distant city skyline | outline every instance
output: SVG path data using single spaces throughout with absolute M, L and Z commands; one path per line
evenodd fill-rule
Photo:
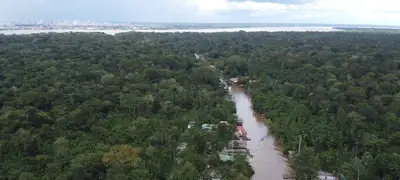
M 0 21 L 5 22 L 14 20 L 90 20 L 114 22 L 154 22 L 165 23 L 169 22 L 176 23 L 288 23 L 343 24 L 393 25 L 400 26 L 400 8 L 397 7 L 400 3 L 394 0 L 339 0 L 144 0 L 71 0 L 67 1 L 55 0 L 0 0 Z
M 69 25 L 67 26 L 76 25 L 81 25 L 79 26 L 86 25 L 127 25 L 152 24 L 175 25 L 201 25 L 214 24 L 218 25 L 219 24 L 224 25 L 222 24 L 228 25 L 230 24 L 235 26 L 240 25 L 268 26 L 330 26 L 328 27 L 337 26 L 357 26 L 362 27 L 364 26 L 371 27 L 375 26 L 380 27 L 400 27 L 400 25 L 385 25 L 363 24 L 338 24 L 316 23 L 262 23 L 255 22 L 257 23 L 236 22 L 232 23 L 227 22 L 215 23 L 209 22 L 211 23 L 203 22 L 196 23 L 186 22 L 151 22 L 129 21 L 119 21 L 85 20 L 10 20 L 8 21 L 0 21 L 0 25 L 59 25 Z

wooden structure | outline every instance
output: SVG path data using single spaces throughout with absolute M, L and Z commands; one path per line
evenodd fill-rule
M 242 126 L 243 124 L 243 119 L 239 118 L 236 122 L 236 125 Z
M 247 149 L 247 142 L 244 140 L 231 140 L 228 145 L 228 147 L 230 147 L 232 149 Z
M 234 154 L 243 154 L 245 155 L 249 153 L 248 149 L 234 149 L 228 148 L 230 149 L 225 148 L 222 152 L 223 153 L 225 153 L 229 155 Z

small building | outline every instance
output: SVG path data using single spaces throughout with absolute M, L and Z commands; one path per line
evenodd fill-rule
M 227 154 L 223 153 L 219 153 L 219 157 L 221 161 L 225 162 L 230 161 L 234 161 L 234 156 L 232 155 Z
M 233 83 L 238 83 L 239 82 L 239 78 L 230 78 L 230 82 Z
M 206 130 L 211 131 L 213 129 L 214 125 L 210 124 L 202 124 L 202 130 Z
M 232 148 L 233 149 L 247 149 L 247 141 L 243 140 L 232 140 L 228 143 L 228 147 Z
M 243 124 L 243 119 L 239 118 L 236 122 L 236 124 L 242 126 Z

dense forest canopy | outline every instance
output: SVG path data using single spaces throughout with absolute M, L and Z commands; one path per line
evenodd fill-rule
M 285 151 L 298 151 L 299 137 L 302 136 L 302 150 L 296 161 L 298 179 L 307 179 L 307 174 L 314 173 L 319 169 L 331 171 L 350 179 L 377 180 L 377 179 L 394 180 L 400 179 L 400 40 L 400 34 L 376 33 L 360 33 L 338 32 L 323 33 L 309 32 L 303 33 L 288 32 L 284 33 L 240 33 L 215 36 L 213 42 L 217 42 L 217 49 L 223 49 L 217 53 L 212 51 L 208 54 L 215 59 L 218 68 L 222 69 L 227 77 L 240 76 L 252 96 L 253 106 L 256 110 L 265 114 L 268 123 L 282 144 Z
M 221 162 L 217 154 L 227 143 L 234 129 L 220 125 L 212 132 L 203 132 L 200 128 L 186 129 L 189 122 L 216 124 L 222 120 L 233 123 L 235 110 L 218 79 L 219 73 L 208 68 L 208 63 L 194 58 L 194 53 L 201 54 L 228 77 L 240 76 L 251 94 L 255 110 L 265 114 L 267 122 L 286 152 L 298 150 L 299 136 L 302 137 L 301 153 L 296 157 L 297 179 L 306 179 L 320 169 L 342 174 L 346 179 L 381 180 L 400 180 L 400 45 L 400 35 L 383 33 L 316 32 L 192 33 L 134 33 L 118 34 L 114 36 L 97 33 L 77 33 L 0 36 L 0 121 L 1 179 L 193 179 L 206 178 L 215 169 L 225 179 L 246 179 L 252 173 L 243 157 L 235 158 L 235 162 Z M 187 142 L 187 147 L 180 154 L 177 149 L 182 142 Z
M 247 179 L 253 174 L 245 158 L 239 156 L 232 162 L 224 162 L 219 159 L 218 152 L 228 144 L 234 130 L 232 126 L 220 125 L 211 131 L 202 131 L 200 127 L 202 123 L 217 124 L 221 121 L 227 121 L 234 125 L 235 118 L 235 110 L 219 80 L 219 74 L 208 67 L 209 63 L 202 60 L 196 60 L 194 54 L 188 50 L 176 48 L 178 35 L 154 34 L 124 34 L 113 36 L 97 33 L 51 33 L 45 34 L 0 36 L 0 152 L 0 179 L 39 180 L 56 180 L 103 179 L 116 180 L 129 179 L 146 180 L 155 179 L 188 180 L 209 179 L 211 175 L 219 174 L 223 179 Z M 195 127 L 188 129 L 188 124 L 195 121 Z

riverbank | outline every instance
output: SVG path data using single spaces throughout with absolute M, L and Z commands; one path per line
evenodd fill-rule
M 262 123 L 266 126 L 267 133 L 269 137 L 273 138 L 274 142 L 273 146 L 275 147 L 275 150 L 279 151 L 284 159 L 287 165 L 286 170 L 284 174 L 282 174 L 284 180 L 285 179 L 295 179 L 295 175 L 296 169 L 294 162 L 294 157 L 291 157 L 290 153 L 285 151 L 283 147 L 284 144 L 282 142 L 278 137 L 277 132 L 271 127 L 273 127 L 273 123 L 270 119 L 266 118 L 267 115 L 257 112 L 253 109 L 253 101 L 251 98 L 250 87 L 245 84 L 234 83 L 230 83 L 230 87 L 235 89 L 235 91 L 238 91 L 244 93 L 247 97 L 249 99 L 251 108 L 253 112 L 253 114 L 257 122 Z M 323 179 L 326 177 L 330 179 L 336 179 L 335 175 L 331 173 L 320 171 L 319 170 L 318 175 L 317 175 L 319 179 Z M 256 178 L 254 178 L 254 180 L 259 180 Z
M 294 177 L 290 175 L 293 171 L 288 160 L 289 158 L 284 154 L 283 149 L 279 142 L 271 132 L 266 121 L 263 114 L 261 114 L 253 110 L 253 105 L 251 97 L 239 78 L 219 78 L 221 82 L 230 93 L 232 100 L 235 104 L 236 109 L 236 113 L 239 119 L 243 119 L 243 126 L 248 132 L 249 137 L 252 139 L 247 145 L 248 150 L 253 156 L 248 159 L 255 173 L 252 178 L 252 180 L 265 180 L 265 177 L 275 180 L 292 179 L 287 177 Z M 215 66 L 209 65 L 214 70 L 216 70 Z M 228 79 L 228 81 L 223 80 Z
M 248 159 L 254 170 L 254 174 L 251 180 L 265 180 L 265 176 L 275 180 L 285 179 L 284 176 L 291 169 L 289 165 L 287 157 L 283 153 L 282 148 L 278 144 L 275 138 L 270 132 L 268 127 L 262 117 L 262 115 L 254 111 L 252 107 L 252 103 L 251 99 L 245 91 L 245 89 L 241 87 L 233 85 L 229 85 L 229 91 L 232 97 L 232 100 L 235 104 L 238 118 L 243 119 L 243 126 L 247 131 L 248 135 L 252 140 L 247 144 L 247 148 L 254 157 Z
M 276 137 L 277 134 L 276 133 L 271 127 L 271 123 L 273 122 L 269 120 L 264 113 L 262 113 L 258 112 L 253 109 L 253 101 L 251 95 L 248 90 L 245 86 L 241 86 L 237 84 L 231 84 L 230 87 L 234 87 L 237 91 L 240 91 L 246 94 L 247 98 L 251 101 L 251 108 L 252 108 L 254 112 L 254 116 L 256 117 L 256 121 L 264 123 L 268 128 L 268 131 L 269 135 Z M 276 142 L 275 142 L 278 147 L 277 147 L 283 154 L 283 148 L 281 142 L 276 140 Z
M 236 81 L 232 81 L 233 77 L 229 82 L 229 87 L 237 92 L 241 92 L 242 93 L 247 97 L 250 103 L 249 104 L 255 120 L 258 124 L 259 123 L 266 127 L 265 128 L 266 136 L 271 139 L 269 139 L 270 143 L 274 148 L 274 150 L 279 152 L 279 154 L 284 160 L 286 166 L 285 169 L 280 178 L 287 179 L 294 179 L 294 171 L 293 169 L 294 165 L 292 161 L 291 161 L 289 157 L 289 153 L 285 152 L 283 146 L 282 142 L 277 137 L 277 133 L 272 128 L 273 125 L 271 120 L 267 119 L 265 114 L 258 112 L 253 109 L 253 101 L 251 97 L 250 89 L 249 88 L 245 83 L 241 83 L 240 78 L 236 79 Z M 258 179 L 253 179 L 256 180 Z

